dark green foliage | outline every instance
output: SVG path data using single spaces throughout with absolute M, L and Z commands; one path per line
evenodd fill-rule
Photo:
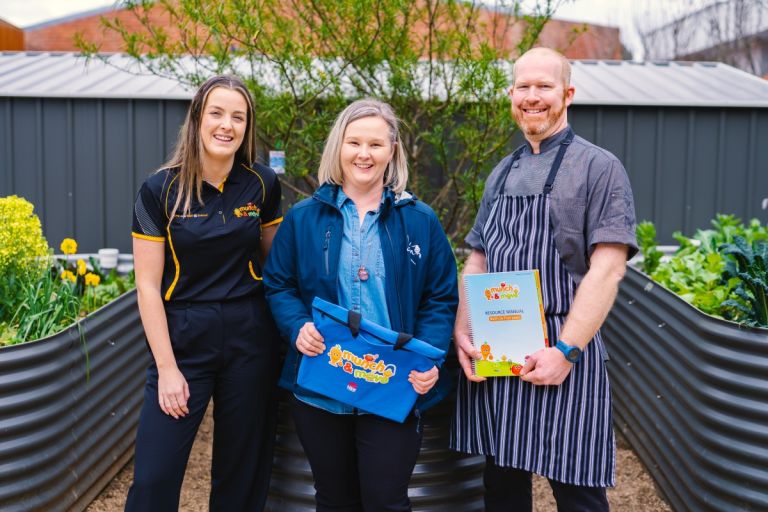
M 736 278 L 740 281 L 735 291 L 736 299 L 730 299 L 722 303 L 730 317 L 736 318 L 749 325 L 768 327 L 768 243 L 764 240 L 754 240 L 751 245 L 741 236 L 736 235 L 733 243 L 720 246 L 723 254 L 730 256 L 726 264 L 724 279 Z
M 768 327 L 768 305 L 765 300 L 768 293 L 768 276 L 765 271 L 768 260 L 768 229 L 754 218 L 746 226 L 736 216 L 719 214 L 712 222 L 713 229 L 697 231 L 690 239 L 677 232 L 673 235 L 680 245 L 673 255 L 665 260 L 656 248 L 655 229 L 651 223 L 644 222 L 638 226 L 637 235 L 644 255 L 650 262 L 643 264 L 643 269 L 653 279 L 680 296 L 685 300 L 708 314 L 752 326 Z

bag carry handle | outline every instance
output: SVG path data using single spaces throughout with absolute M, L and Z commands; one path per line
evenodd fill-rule
M 348 319 L 347 324 L 350 330 L 353 337 L 356 338 L 358 337 L 360 330 L 360 326 L 362 318 L 361 314 L 352 310 L 348 310 Z
M 405 333 L 399 332 L 393 350 L 399 350 L 403 348 L 413 337 L 413 335 Z

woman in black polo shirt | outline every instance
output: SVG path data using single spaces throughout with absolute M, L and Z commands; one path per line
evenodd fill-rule
M 274 392 L 278 360 L 276 331 L 262 292 L 261 270 L 280 220 L 280 185 L 273 170 L 254 163 L 253 113 L 251 96 L 242 81 L 233 76 L 216 76 L 203 83 L 191 103 L 172 159 L 143 183 L 136 200 L 132 232 L 139 309 L 153 360 L 150 364 L 137 436 L 134 481 L 127 498 L 126 511 L 176 511 L 185 468 L 196 433 L 211 397 L 214 403 L 214 435 L 210 510 L 234 511 L 263 509 L 270 475 L 276 402 Z

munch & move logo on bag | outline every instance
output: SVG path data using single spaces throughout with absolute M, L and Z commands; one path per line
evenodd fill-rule
M 397 368 L 395 364 L 386 364 L 384 360 L 378 360 L 378 354 L 365 354 L 361 357 L 348 350 L 342 350 L 340 344 L 335 344 L 328 352 L 329 359 L 328 364 L 334 367 L 338 367 L 347 373 L 352 374 L 354 378 L 363 380 L 373 383 L 385 384 L 389 383 L 390 378 L 396 374 Z M 352 392 L 356 392 L 357 388 L 353 381 L 347 385 L 347 389 Z

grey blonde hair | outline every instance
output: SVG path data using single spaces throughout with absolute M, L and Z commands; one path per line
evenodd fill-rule
M 400 122 L 389 104 L 375 99 L 366 98 L 353 102 L 342 111 L 337 118 L 328 136 L 322 155 L 318 171 L 319 184 L 330 183 L 341 186 L 343 182 L 343 175 L 340 158 L 341 148 L 347 127 L 351 122 L 368 117 L 378 117 L 385 121 L 389 128 L 390 139 L 393 144 L 394 151 L 383 178 L 384 186 L 390 188 L 397 194 L 403 193 L 407 185 L 408 175 L 407 159 L 403 146 L 399 131 Z
M 235 161 L 240 160 L 249 165 L 254 161 L 255 149 L 255 134 L 253 118 L 253 100 L 244 82 L 237 77 L 230 75 L 218 75 L 210 78 L 199 87 L 191 102 L 183 125 L 180 130 L 173 154 L 158 172 L 168 168 L 179 168 L 177 191 L 173 207 L 169 213 L 169 223 L 181 205 L 181 214 L 186 215 L 190 213 L 192 198 L 195 197 L 199 203 L 203 205 L 202 196 L 203 168 L 202 162 L 203 144 L 200 135 L 201 122 L 207 98 L 212 90 L 221 87 L 239 92 L 247 103 L 247 121 L 243 141 L 235 154 Z

